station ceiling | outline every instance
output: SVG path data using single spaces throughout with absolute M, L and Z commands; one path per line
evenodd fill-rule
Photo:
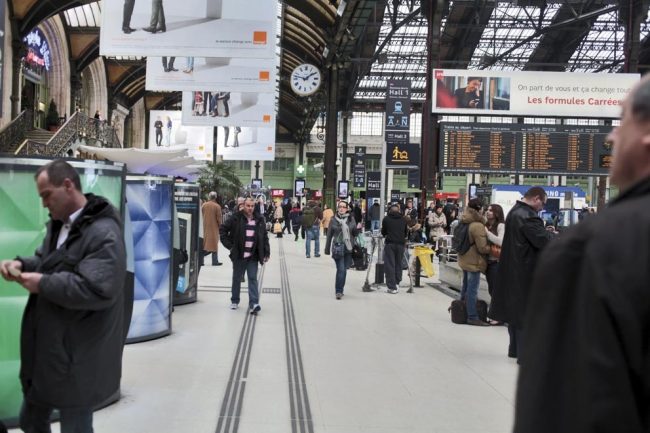
M 434 67 L 453 69 L 477 69 L 607 72 L 623 72 L 631 67 L 626 62 L 626 26 L 635 17 L 641 17 L 637 64 L 639 73 L 650 69 L 650 39 L 649 0 L 616 1 L 608 0 L 514 0 L 501 2 L 485 0 L 278 0 L 278 133 L 279 137 L 297 142 L 307 140 L 314 122 L 326 109 L 328 92 L 336 91 L 338 111 L 374 111 L 383 109 L 387 79 L 410 79 L 416 106 L 425 99 L 427 20 L 422 12 L 436 4 L 442 5 L 437 52 Z M 65 24 L 73 69 L 79 74 L 99 56 L 99 28 L 101 20 L 101 1 L 75 0 L 9 0 L 13 30 L 22 37 L 44 20 L 58 13 Z M 105 58 L 110 94 L 128 108 L 144 97 L 147 109 L 180 108 L 181 92 L 145 92 L 145 59 L 132 57 Z M 294 67 L 305 62 L 314 64 L 323 70 L 324 82 L 319 92 L 309 97 L 298 97 L 290 89 L 288 78 Z M 337 78 L 335 87 L 329 85 L 334 74 Z

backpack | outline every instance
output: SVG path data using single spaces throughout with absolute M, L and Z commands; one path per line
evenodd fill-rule
M 303 210 L 302 221 L 302 226 L 306 228 L 311 228 L 314 224 L 316 218 L 315 217 L 315 213 L 313 208 L 311 207 L 307 207 Z
M 452 244 L 452 248 L 460 255 L 466 254 L 469 250 L 471 246 L 470 238 L 469 233 L 469 228 L 470 224 L 460 222 L 454 230 L 453 235 Z

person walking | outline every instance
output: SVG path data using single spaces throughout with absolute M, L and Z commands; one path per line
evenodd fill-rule
M 245 199 L 243 210 L 238 212 L 221 226 L 220 231 L 222 243 L 230 252 L 229 256 L 233 264 L 232 288 L 230 309 L 237 310 L 240 300 L 241 280 L 244 274 L 248 275 L 249 312 L 256 315 L 261 309 L 259 302 L 258 279 L 258 264 L 263 265 L 268 262 L 270 255 L 269 239 L 264 218 L 254 213 L 255 201 L 249 197 Z
M 55 408 L 59 411 L 62 432 L 93 432 L 93 409 L 119 391 L 120 384 L 123 346 L 128 325 L 125 313 L 126 250 L 119 212 L 103 197 L 83 193 L 79 175 L 71 165 L 62 160 L 55 160 L 39 168 L 35 177 L 38 194 L 50 214 L 44 239 L 35 256 L 0 261 L 0 273 L 5 280 L 16 282 L 30 292 L 22 319 L 20 377 L 24 398 L 19 418 L 20 428 L 26 432 L 50 432 L 50 416 Z
M 283 234 L 286 229 L 288 234 L 291 234 L 291 223 L 290 218 L 289 218 L 292 207 L 291 205 L 291 201 L 288 199 L 283 203 L 282 207 L 284 219 L 284 221 Z
M 331 254 L 336 266 L 335 289 L 335 296 L 338 301 L 344 296 L 344 288 L 346 280 L 347 270 L 352 265 L 352 250 L 355 237 L 359 232 L 355 221 L 349 210 L 346 201 L 339 201 L 337 205 L 337 212 L 331 220 L 327 231 L 327 235 L 324 253 L 327 255 Z
M 408 235 L 407 223 L 405 218 L 402 214 L 398 203 L 393 203 L 390 207 L 388 213 L 382 221 L 381 233 L 385 238 L 384 253 L 384 269 L 387 287 L 387 293 L 397 294 L 402 277 L 402 262 L 404 255 L 405 242 Z
M 371 229 L 373 231 L 379 231 L 381 226 L 381 208 L 378 201 L 375 201 L 371 207 L 370 211 Z
M 493 290 L 493 294 L 489 312 L 489 317 L 495 320 L 508 323 L 508 329 L 510 337 L 508 357 L 517 357 L 523 340 L 523 327 L 534 270 L 540 253 L 554 235 L 545 228 L 543 220 L 537 214 L 543 209 L 547 199 L 547 194 L 542 187 L 537 186 L 529 189 L 525 194 L 522 200 L 517 202 L 508 214 L 505 224 L 505 232 L 500 257 L 497 285 Z
M 302 218 L 302 213 L 299 202 L 295 202 L 289 214 L 289 219 L 290 219 L 294 235 L 295 235 L 295 241 L 298 241 L 299 233 L 301 232 Z M 304 229 L 302 231 L 302 236 L 304 240 L 305 234 Z
M 284 214 L 283 209 L 280 203 L 278 202 L 279 203 L 275 203 L 275 207 L 273 215 L 274 229 L 275 232 L 275 224 L 279 224 L 280 230 L 275 233 L 277 238 L 282 238 L 283 236 L 282 222 L 284 221 Z
M 162 32 L 166 32 L 166 26 L 164 10 L 163 4 L 163 0 L 152 0 L 152 13 L 149 27 L 144 28 L 143 30 L 151 33 Z
M 468 231 L 470 249 L 463 254 L 459 254 L 458 261 L 458 265 L 463 271 L 462 287 L 460 296 L 461 300 L 465 302 L 467 310 L 467 324 L 478 326 L 488 326 L 489 324 L 479 319 L 476 304 L 478 297 L 478 291 L 480 283 L 480 274 L 485 272 L 487 268 L 487 262 L 486 257 L 490 250 L 487 240 L 483 219 L 479 212 L 482 206 L 480 200 L 475 198 L 470 200 L 465 210 L 462 215 L 461 224 L 469 224 Z
M 542 252 L 532 279 L 529 298 L 529 308 L 535 308 L 534 314 L 524 316 L 525 343 L 522 349 L 515 409 L 514 433 L 542 433 L 647 432 L 650 428 L 650 293 L 649 289 L 650 273 L 649 261 L 650 205 L 650 80 L 646 75 L 627 95 L 623 102 L 621 123 L 606 138 L 613 146 L 610 179 L 619 189 L 619 195 L 604 209 L 563 232 L 561 236 Z M 509 228 L 506 219 L 506 245 Z
M 327 236 L 327 231 L 331 220 L 334 216 L 334 211 L 326 204 L 324 204 L 323 217 L 322 223 L 323 229 L 323 235 Z
M 313 239 L 315 243 L 314 252 L 314 257 L 320 257 L 320 222 L 322 219 L 322 212 L 314 200 L 309 200 L 307 206 L 303 209 L 302 222 L 302 226 L 306 234 L 306 258 L 310 258 L 311 246 L 311 240 Z
M 212 254 L 211 261 L 213 266 L 221 266 L 222 264 L 218 259 L 218 249 L 220 238 L 220 227 L 223 222 L 222 208 L 217 201 L 217 192 L 211 191 L 208 196 L 208 200 L 203 204 L 201 208 L 203 223 L 204 240 L 203 243 L 203 256 L 207 256 L 208 254 Z

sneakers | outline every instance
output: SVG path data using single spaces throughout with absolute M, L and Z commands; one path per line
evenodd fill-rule
M 232 310 L 234 310 L 238 309 L 238 304 L 233 303 L 230 305 L 230 309 Z
M 253 307 L 250 308 L 250 314 L 256 315 L 261 309 L 261 306 L 258 304 L 254 304 Z
M 335 295 L 337 300 L 339 300 L 343 297 L 343 293 L 336 293 L 336 295 Z
M 306 255 L 306 258 L 310 258 L 310 255 Z
M 319 254 L 315 254 L 314 258 L 315 257 L 317 258 L 321 256 L 320 254 Z
M 390 289 L 390 288 L 386 290 L 387 293 L 392 294 L 397 294 L 399 290 L 397 289 Z
M 479 326 L 490 326 L 489 324 L 478 319 L 468 319 L 467 322 L 468 325 Z

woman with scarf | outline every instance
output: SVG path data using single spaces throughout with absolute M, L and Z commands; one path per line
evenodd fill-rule
M 337 212 L 330 221 L 327 233 L 327 237 L 325 247 L 325 254 L 329 255 L 331 250 L 332 256 L 336 264 L 335 295 L 337 300 L 342 299 L 347 270 L 352 265 L 352 250 L 355 237 L 359 231 L 353 217 L 350 215 L 348 205 L 345 201 L 340 201 L 337 206 Z

